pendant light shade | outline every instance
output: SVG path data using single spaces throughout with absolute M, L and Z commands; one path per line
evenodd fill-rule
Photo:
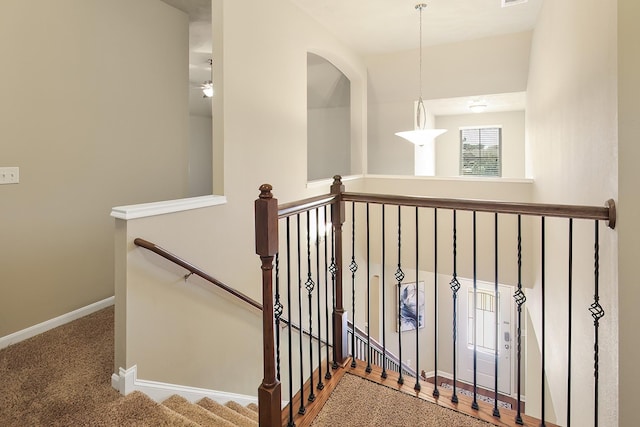
M 428 6 L 424 3 L 419 3 L 414 8 L 420 12 L 420 36 L 419 43 L 420 47 L 419 52 L 419 97 L 416 109 L 415 126 L 414 130 L 399 132 L 396 133 L 397 136 L 401 137 L 414 144 L 420 146 L 424 145 L 448 130 L 444 129 L 432 129 L 426 127 L 426 111 L 422 96 L 422 10 Z

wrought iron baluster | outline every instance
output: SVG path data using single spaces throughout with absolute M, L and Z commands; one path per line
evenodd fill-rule
M 366 203 L 366 246 L 367 268 L 367 276 L 366 280 L 367 284 L 367 349 L 366 353 L 367 361 L 367 366 L 365 370 L 369 374 L 372 370 L 371 363 L 371 350 L 370 327 L 370 313 L 371 309 L 370 304 L 370 236 L 370 216 L 369 203 Z
M 280 336 L 280 322 L 281 316 L 283 312 L 283 306 L 280 300 L 280 288 L 279 265 L 279 252 L 277 252 L 275 256 L 275 294 L 274 315 L 275 319 L 276 353 L 276 377 L 280 382 L 281 378 L 281 362 L 280 347 L 281 343 Z
M 288 372 L 289 376 L 288 380 L 289 390 L 289 414 L 288 427 L 294 427 L 295 425 L 293 419 L 294 418 L 293 411 L 293 366 L 292 359 L 293 361 L 292 342 L 292 314 L 291 309 L 292 305 L 291 286 L 291 247 L 290 224 L 290 217 L 286 217 L 286 234 L 287 242 L 286 246 L 287 254 L 287 302 L 288 320 L 287 324 L 288 338 Z
M 476 410 L 480 409 L 477 402 L 477 234 L 476 211 L 473 211 L 472 222 L 472 232 L 473 280 L 473 323 L 472 321 L 473 329 L 473 396 L 472 409 Z
M 432 395 L 437 398 L 440 394 L 438 388 L 438 330 L 439 326 L 438 319 L 438 245 L 438 240 L 437 235 L 438 225 L 437 216 L 438 210 L 434 207 L 434 389 Z
M 386 312 L 386 304 L 385 300 L 386 286 L 385 245 L 385 206 L 383 203 L 381 207 L 382 219 L 382 238 L 381 242 L 382 248 L 381 260 L 382 268 L 382 280 L 381 284 L 382 292 L 382 344 L 383 348 L 382 355 L 382 371 L 381 375 L 382 379 L 387 378 L 386 366 L 387 364 L 386 353 L 386 328 L 385 324 Z
M 415 316 L 416 340 L 416 368 L 415 372 L 416 378 L 416 382 L 414 386 L 414 390 L 419 391 L 421 387 L 419 380 L 419 335 L 420 313 L 419 290 L 419 208 L 415 207 L 415 223 L 416 231 L 415 235 L 416 239 L 416 272 L 415 295 L 415 305 L 416 309 Z
M 494 213 L 494 272 L 495 276 L 494 285 L 494 296 L 495 318 L 495 340 L 494 344 L 495 348 L 494 357 L 494 400 L 493 417 L 501 418 L 498 406 L 498 385 L 499 351 L 499 330 L 500 318 L 499 283 L 499 267 L 498 269 L 499 251 L 498 224 L 498 213 Z
M 307 240 L 307 279 L 305 283 L 305 288 L 308 294 L 309 324 L 309 366 L 311 375 L 310 376 L 310 385 L 308 401 L 313 402 L 315 399 L 314 387 L 313 368 L 313 329 L 312 302 L 312 296 L 315 285 L 312 277 L 311 268 L 311 247 L 310 240 L 311 234 L 310 217 L 311 219 L 310 211 L 307 211 L 306 215 L 307 235 L 306 242 Z
M 594 321 L 594 407 L 594 426 L 597 427 L 599 422 L 598 418 L 599 378 L 599 327 L 600 319 L 606 314 L 599 302 L 599 221 L 595 219 L 594 254 L 594 301 L 590 306 L 589 310 Z
M 321 312 L 321 297 L 320 274 L 320 241 L 321 237 L 320 232 L 320 210 L 318 207 L 315 211 L 316 219 L 316 272 L 317 296 L 317 311 L 318 333 L 317 347 L 318 349 L 318 380 L 317 389 L 320 390 L 324 389 L 322 370 L 322 344 L 321 339 L 322 335 Z
M 337 266 L 335 262 L 335 232 L 334 230 L 335 224 L 332 223 L 331 232 L 331 262 L 329 268 L 329 272 L 331 273 L 332 289 L 332 314 L 336 309 L 336 278 Z M 333 342 L 334 346 L 332 369 L 338 369 L 339 366 L 337 362 L 337 355 L 335 351 L 337 347 L 337 343 Z M 335 336 L 335 325 L 332 321 L 332 336 Z M 334 208 L 332 205 L 332 212 Z
M 568 337 L 568 359 L 567 374 L 568 372 L 567 381 L 567 427 L 570 427 L 571 423 L 571 371 L 572 349 L 572 290 L 573 286 L 572 282 L 573 278 L 573 218 L 569 218 L 569 237 L 568 260 Z
M 522 289 L 522 245 L 521 222 L 521 215 L 518 215 L 517 252 L 518 276 L 517 290 L 514 294 L 514 298 L 517 305 L 517 386 L 517 412 L 515 422 L 520 425 L 523 425 L 523 420 L 521 414 L 521 337 L 522 315 L 522 305 L 526 302 L 526 297 Z
M 453 329 L 452 333 L 453 343 L 453 387 L 451 401 L 457 404 L 458 400 L 456 389 L 457 382 L 457 294 L 461 286 L 457 278 L 457 211 L 453 209 L 453 235 L 452 239 L 453 259 L 453 276 L 449 286 L 452 291 L 453 311 Z
M 302 256 L 301 253 L 300 218 L 300 214 L 296 214 L 297 224 L 297 256 L 298 278 L 298 311 L 299 319 L 298 317 L 299 324 L 302 328 L 302 275 L 301 260 Z M 300 405 L 298 413 L 302 415 L 306 413 L 306 409 L 304 405 L 305 400 L 304 395 L 304 374 L 303 351 L 303 335 L 301 331 L 299 335 L 299 349 L 300 371 Z
M 395 275 L 397 282 L 398 308 L 398 327 L 399 361 L 398 365 L 399 377 L 397 382 L 400 384 L 404 384 L 402 365 L 402 326 L 400 312 L 401 314 L 400 300 L 401 302 L 401 285 L 405 275 L 401 267 L 401 207 L 399 204 L 398 207 L 398 263 Z
M 355 260 L 355 229 L 356 225 L 355 206 L 355 202 L 352 202 L 352 255 L 351 262 L 349 268 L 352 273 L 352 325 L 353 331 L 352 340 L 355 340 L 356 333 L 355 332 L 355 276 L 358 266 Z M 354 368 L 358 365 L 356 364 L 355 349 L 355 341 L 353 341 L 352 346 L 354 353 L 352 356 L 351 367 Z
M 543 427 L 545 426 L 545 351 L 545 294 L 545 228 L 545 217 L 542 215 L 541 220 L 541 293 L 542 326 L 541 331 L 541 425 Z
M 326 370 L 325 379 L 328 380 L 332 378 L 330 363 L 330 347 L 329 343 L 331 342 L 330 338 L 329 307 L 329 298 L 328 273 L 330 272 L 328 264 L 328 240 L 326 237 L 326 233 L 331 231 L 327 230 L 325 226 L 324 253 L 324 273 L 325 295 L 325 311 L 326 333 L 326 342 L 328 343 L 326 346 Z M 327 213 L 326 205 L 323 208 L 325 223 L 326 225 Z

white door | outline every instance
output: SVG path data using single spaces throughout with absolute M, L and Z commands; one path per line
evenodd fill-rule
M 477 385 L 490 390 L 494 390 L 495 380 L 496 315 L 498 319 L 498 392 L 507 395 L 511 395 L 512 361 L 512 349 L 513 325 L 512 318 L 513 308 L 512 301 L 513 287 L 499 285 L 497 297 L 494 285 L 484 282 L 477 282 L 475 313 L 473 302 L 474 290 L 472 281 L 460 280 L 462 286 L 459 292 L 458 323 L 458 378 L 462 381 L 473 384 L 474 372 L 474 338 L 476 342 Z M 474 322 L 476 332 L 474 333 Z

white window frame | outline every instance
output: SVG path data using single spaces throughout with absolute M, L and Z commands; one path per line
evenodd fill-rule
M 503 159 L 502 150 L 502 135 L 503 125 L 481 125 L 479 126 L 463 126 L 459 127 L 459 175 L 467 177 L 494 177 L 498 178 L 502 177 L 502 163 Z M 498 175 L 474 174 L 467 174 L 463 173 L 464 164 L 463 153 L 463 141 L 462 134 L 464 130 L 480 130 L 483 129 L 499 129 L 498 154 Z

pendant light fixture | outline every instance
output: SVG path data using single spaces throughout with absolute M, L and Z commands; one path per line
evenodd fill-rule
M 396 135 L 401 137 L 418 146 L 422 146 L 431 141 L 438 136 L 446 132 L 446 129 L 434 129 L 426 128 L 426 111 L 422 96 L 422 10 L 428 6 L 424 3 L 420 3 L 415 6 L 415 9 L 419 11 L 420 16 L 419 65 L 419 98 L 416 108 L 415 129 L 411 131 L 397 132 Z

